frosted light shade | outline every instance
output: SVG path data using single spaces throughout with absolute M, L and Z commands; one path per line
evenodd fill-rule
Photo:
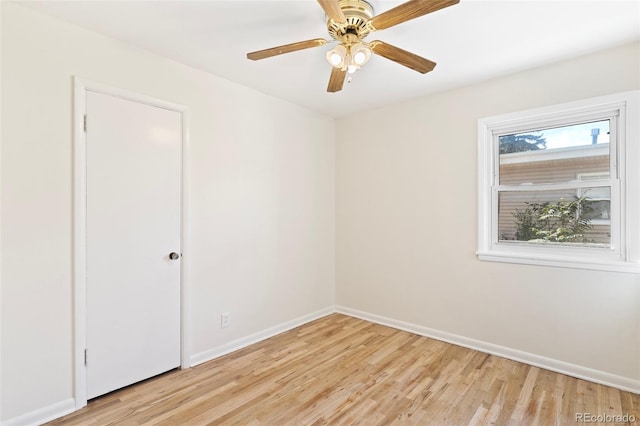
M 347 49 L 342 45 L 338 45 L 326 53 L 326 58 L 329 63 L 334 67 L 342 69 L 345 65 L 347 58 Z

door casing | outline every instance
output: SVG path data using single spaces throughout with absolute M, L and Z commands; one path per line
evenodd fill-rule
M 85 121 L 87 91 L 96 92 L 178 112 L 182 118 L 181 223 L 181 248 L 182 252 L 180 282 L 181 305 L 180 309 L 181 359 L 180 364 L 182 369 L 190 367 L 189 338 L 188 328 L 190 260 L 189 227 L 189 134 L 188 130 L 189 118 L 189 110 L 184 106 L 105 85 L 74 77 L 73 134 L 73 299 L 74 313 L 73 324 L 74 396 L 76 410 L 87 405 L 87 379 L 85 361 L 86 337 L 87 328 L 86 321 L 87 312 L 86 297 L 86 173 L 87 167 Z

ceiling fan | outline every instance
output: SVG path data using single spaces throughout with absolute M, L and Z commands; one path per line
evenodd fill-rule
M 379 40 L 368 42 L 363 40 L 373 31 L 386 29 L 396 25 L 458 3 L 460 0 L 411 0 L 374 17 L 372 7 L 366 0 L 317 0 L 327 15 L 327 28 L 330 35 L 339 44 L 325 54 L 332 67 L 327 92 L 336 92 L 342 90 L 345 79 L 368 61 L 372 53 L 376 54 L 424 74 L 434 69 L 436 63 L 424 58 Z M 317 38 L 248 53 L 247 59 L 258 60 L 282 54 L 325 45 L 328 40 Z

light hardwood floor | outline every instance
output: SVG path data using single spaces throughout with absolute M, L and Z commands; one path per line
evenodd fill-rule
M 498 357 L 338 314 L 333 314 L 228 355 L 186 370 L 174 371 L 94 400 L 86 408 L 50 423 L 54 425 L 205 425 L 337 425 L 364 424 L 465 425 L 469 424 L 524 425 L 576 425 L 576 413 L 613 416 L 632 415 L 640 425 L 640 396 Z

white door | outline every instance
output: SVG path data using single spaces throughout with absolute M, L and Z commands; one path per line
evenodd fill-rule
M 87 397 L 92 398 L 180 366 L 180 308 L 181 178 L 182 130 L 181 113 L 87 90 L 86 103 L 87 120 L 86 135 L 87 167 L 86 171 L 87 295 Z

